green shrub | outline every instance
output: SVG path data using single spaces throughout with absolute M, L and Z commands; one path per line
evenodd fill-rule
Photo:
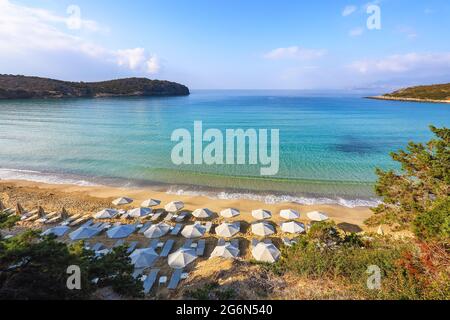
M 437 204 L 433 209 L 428 212 L 423 213 L 418 215 L 414 221 L 414 231 L 417 236 L 421 239 L 427 241 L 449 242 L 450 238 L 450 198 L 448 198 L 443 201 Z

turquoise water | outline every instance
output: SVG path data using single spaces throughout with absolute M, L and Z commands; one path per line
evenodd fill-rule
M 150 185 L 174 192 L 215 194 L 220 197 L 264 197 L 268 199 L 284 199 L 302 202 L 342 202 L 363 201 L 373 198 L 374 168 L 379 167 L 387 169 L 397 167 L 389 158 L 389 152 L 405 146 L 408 141 L 427 141 L 431 136 L 427 125 L 450 126 L 450 105 L 411 103 L 371 100 L 353 96 L 308 96 L 293 92 L 194 91 L 190 96 L 167 98 L 116 98 L 94 99 L 0 101 L 0 178 L 18 178 L 41 181 L 86 184 L 95 183 L 128 186 Z M 193 122 L 201 119 L 204 128 L 233 129 L 263 128 L 280 130 L 280 169 L 275 177 L 261 177 L 259 173 L 260 165 L 193 165 L 175 166 L 171 160 L 171 151 L 175 143 L 170 140 L 172 131 L 178 128 L 193 130 Z

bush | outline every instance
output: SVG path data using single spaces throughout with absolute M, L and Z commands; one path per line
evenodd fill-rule
M 21 219 L 16 215 L 9 215 L 5 213 L 1 212 L 0 213 L 0 229 L 10 229 L 15 226 L 15 224 Z
M 448 243 L 450 239 L 450 198 L 448 198 L 443 201 L 437 204 L 434 209 L 428 212 L 420 214 L 416 218 L 414 222 L 414 232 L 421 240 L 430 241 L 444 242 Z
M 58 300 L 71 299 L 89 299 L 95 290 L 100 286 L 110 286 L 119 293 L 132 297 L 140 297 L 142 293 L 142 285 L 140 281 L 132 277 L 133 268 L 124 248 L 117 248 L 111 253 L 99 258 L 95 257 L 93 252 L 84 248 L 83 241 L 69 246 L 56 240 L 50 236 L 39 239 L 39 231 L 28 231 L 10 239 L 0 241 L 0 299 L 54 299 Z M 81 290 L 68 290 L 66 283 L 68 277 L 67 268 L 72 265 L 79 266 L 81 273 Z M 99 279 L 98 286 L 92 283 L 95 278 Z

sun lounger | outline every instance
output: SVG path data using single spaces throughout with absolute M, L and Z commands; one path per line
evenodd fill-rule
M 139 229 L 138 233 L 141 234 L 143 234 L 146 230 L 152 226 L 152 222 L 147 222 Z
M 59 222 L 62 218 L 60 215 L 58 216 L 56 216 L 51 218 L 46 221 L 45 220 L 45 224 L 51 224 Z
M 290 247 L 291 245 L 292 247 L 292 241 L 288 238 L 285 237 L 283 238 L 282 239 L 283 244 Z
M 205 247 L 206 242 L 205 239 L 200 239 L 198 242 L 196 252 L 197 256 L 202 256 L 204 255 Z
M 162 257 L 167 257 L 169 254 L 172 248 L 175 241 L 173 239 L 169 239 L 165 244 L 160 255 Z
M 212 223 L 213 222 L 209 221 L 205 223 L 205 227 L 206 229 L 205 233 L 209 233 L 211 229 L 212 225 Z
M 132 241 L 134 242 L 131 242 L 127 250 L 127 254 L 131 254 L 135 249 L 137 247 L 138 243 L 137 241 Z
M 142 275 L 145 269 L 143 268 L 139 268 L 141 269 L 135 269 L 132 275 L 132 277 L 136 279 Z
M 176 236 L 177 235 L 178 235 L 181 230 L 183 226 L 183 225 L 179 223 L 177 224 L 176 224 L 174 228 L 171 230 L 170 235 Z
M 239 249 L 239 240 L 237 239 L 232 239 L 230 242 L 232 246 L 238 249 Z
M 144 290 L 144 294 L 148 294 L 151 290 L 153 286 L 156 281 L 158 273 L 159 273 L 159 269 L 155 269 L 157 268 L 151 270 L 149 275 L 148 275 L 144 281 L 143 286 Z
M 155 213 L 150 220 L 153 221 L 153 222 L 158 220 L 162 214 L 161 212 L 157 212 L 159 213 Z
M 221 239 L 218 240 L 217 245 L 218 246 L 223 246 L 227 243 L 226 242 L 225 240 L 221 238 Z
M 182 276 L 183 270 L 181 269 L 176 269 L 173 273 L 169 283 L 168 288 L 169 289 L 173 290 L 176 289 L 181 279 L 181 274 Z
M 158 284 L 159 286 L 163 284 L 167 283 L 167 276 L 161 276 L 159 279 Z
M 187 239 L 183 245 L 182 248 L 191 248 L 193 241 L 192 239 Z
M 155 249 L 155 251 L 157 247 L 159 242 L 159 239 L 155 239 L 151 240 L 151 241 L 149 245 L 149 248 Z
M 104 248 L 104 245 L 100 242 L 97 243 L 93 246 L 92 246 L 91 250 L 96 251 L 98 251 Z
M 174 214 L 172 213 L 168 213 L 164 219 L 164 221 L 169 222 L 174 216 Z
M 188 212 L 185 211 L 181 213 L 175 218 L 175 221 L 178 222 L 176 223 L 181 222 L 187 217 L 188 213 Z
M 118 240 L 113 246 L 113 248 L 116 248 L 121 246 L 125 244 L 125 241 L 122 239 Z

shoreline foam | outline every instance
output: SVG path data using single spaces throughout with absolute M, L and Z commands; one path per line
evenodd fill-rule
M 235 201 L 242 200 L 246 200 L 257 201 L 266 204 L 275 204 L 294 203 L 302 205 L 337 205 L 348 208 L 365 207 L 375 207 L 380 203 L 380 199 L 372 198 L 365 199 L 361 198 L 350 198 L 337 196 L 333 198 L 325 196 L 298 195 L 277 193 L 244 191 L 231 189 L 223 190 L 215 190 L 212 188 L 205 188 L 201 191 L 194 187 L 172 185 L 168 184 L 163 188 L 155 186 L 134 186 L 128 183 L 120 185 L 106 184 L 91 181 L 87 178 L 81 178 L 74 175 L 49 173 L 34 170 L 18 169 L 0 168 L 0 181 L 24 181 L 55 185 L 69 185 L 81 187 L 106 187 L 132 189 L 149 189 L 160 192 L 162 191 L 170 195 L 197 197 L 197 196 L 215 200 L 231 200 Z

